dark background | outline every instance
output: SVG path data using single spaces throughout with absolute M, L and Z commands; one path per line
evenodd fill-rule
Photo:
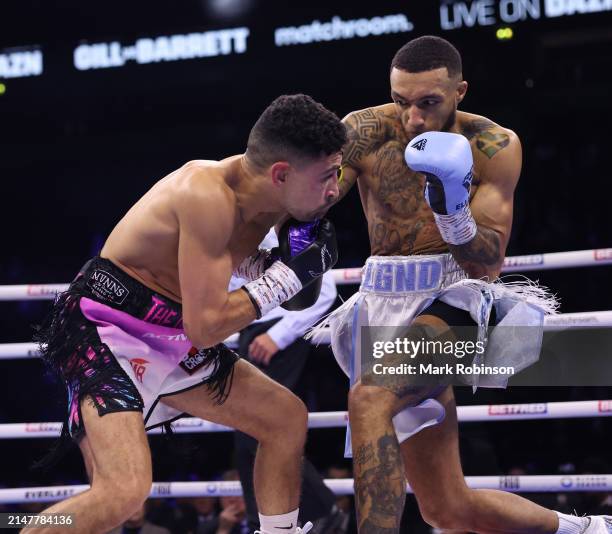
M 462 53 L 469 92 L 460 109 L 486 116 L 518 133 L 524 146 L 524 166 L 515 201 L 515 219 L 508 255 L 611 247 L 609 195 L 612 104 L 612 12 L 544 19 L 513 23 L 514 38 L 501 43 L 494 34 L 504 23 L 445 31 L 440 28 L 439 2 L 360 2 L 251 1 L 245 14 L 230 17 L 216 14 L 211 6 L 224 3 L 203 0 L 87 3 L 66 1 L 58 5 L 42 1 L 3 2 L 0 8 L 0 49 L 39 44 L 44 54 L 43 76 L 2 80 L 7 90 L 0 98 L 0 176 L 2 189 L 0 284 L 68 282 L 87 258 L 97 252 L 118 219 L 153 183 L 190 159 L 217 159 L 243 152 L 250 127 L 272 98 L 284 93 L 306 92 L 342 116 L 351 111 L 389 101 L 388 66 L 394 52 L 410 38 L 433 33 L 451 40 Z M 493 448 L 494 463 L 466 462 L 466 474 L 496 474 L 519 464 L 539 473 L 554 472 L 562 462 L 579 466 L 587 457 L 606 462 L 606 420 L 585 420 L 466 425 L 464 436 Z M 138 38 L 236 27 L 249 26 L 248 51 L 243 54 L 80 72 L 73 67 L 73 50 L 82 42 L 133 42 Z M 0 422 L 60 420 L 63 394 L 38 361 L 0 362 Z M 273 28 L 329 21 L 333 15 L 349 19 L 404 13 L 415 26 L 412 32 L 275 48 Z M 610 267 L 529 273 L 559 294 L 564 312 L 610 309 Z M 76 454 L 50 475 L 28 473 L 29 461 L 50 444 L 43 440 L 0 441 L 0 485 L 39 485 L 57 480 L 83 480 Z M 313 350 L 302 391 L 311 411 L 344 409 L 347 385 L 326 347 Z M 193 473 L 205 479 L 230 465 L 229 436 L 209 435 L 183 438 L 206 444 L 195 458 L 182 465 L 160 445 L 156 451 L 156 480 Z M 366 226 L 355 190 L 329 213 L 339 233 L 340 266 L 360 266 L 369 253 Z M 610 390 L 517 389 L 506 392 L 458 392 L 461 403 L 505 402 L 609 397 Z M 0 307 L 0 343 L 30 340 L 30 325 L 40 319 L 49 302 L 1 302 Z M 322 430 L 311 433 L 309 450 L 320 468 L 341 462 L 343 431 Z M 348 296 L 355 287 L 344 287 L 340 293 Z

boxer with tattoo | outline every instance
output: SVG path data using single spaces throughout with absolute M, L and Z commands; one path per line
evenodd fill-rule
M 511 229 L 514 191 L 521 171 L 522 153 L 518 135 L 486 117 L 458 110 L 469 86 L 463 79 L 461 57 L 453 45 L 438 37 L 426 36 L 410 41 L 395 54 L 389 71 L 392 102 L 352 112 L 345 118 L 349 139 L 343 155 L 343 174 L 339 185 L 341 197 L 357 182 L 367 222 L 372 255 L 366 263 L 360 290 L 328 318 L 334 353 L 341 367 L 350 376 L 349 413 L 359 533 L 399 533 L 407 481 L 414 492 L 424 519 L 435 528 L 476 532 L 611 533 L 609 518 L 568 516 L 551 511 L 513 494 L 491 490 L 473 490 L 466 486 L 459 458 L 456 408 L 452 388 L 442 383 L 419 386 L 403 375 L 392 375 L 379 384 L 367 379 L 361 342 L 364 326 L 406 326 L 430 339 L 454 339 L 457 326 L 472 329 L 476 340 L 488 326 L 503 324 L 511 309 L 526 324 L 540 329 L 545 313 L 555 313 L 557 302 L 542 288 L 502 284 L 498 279 Z M 538 345 L 528 354 L 517 354 L 533 363 L 540 352 Z M 398 354 L 389 356 L 402 361 Z

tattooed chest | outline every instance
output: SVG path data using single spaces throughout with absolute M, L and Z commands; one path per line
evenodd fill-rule
M 410 170 L 404 160 L 404 146 L 392 140 L 379 148 L 374 155 L 367 178 L 360 183 L 360 187 L 364 184 L 367 198 L 365 202 L 372 253 L 383 255 L 405 255 L 413 253 L 424 235 L 439 236 L 431 212 L 424 198 L 424 177 Z
M 402 219 L 388 216 L 375 210 L 368 209 L 367 217 L 371 251 L 373 255 L 405 255 L 446 252 L 447 248 L 439 233 L 431 212 L 424 211 L 417 216 L 406 219 Z
M 404 147 L 400 143 L 391 142 L 386 144 L 377 151 L 371 170 L 369 178 L 369 187 L 373 193 L 377 204 L 391 215 L 407 218 L 412 217 L 422 208 L 425 201 L 423 192 L 424 182 L 424 177 L 410 170 L 404 160 Z
M 372 255 L 401 255 L 442 253 L 448 251 L 448 247 L 442 239 L 431 210 L 424 199 L 416 201 L 414 208 L 403 210 L 396 209 L 397 203 L 390 205 L 379 200 L 379 194 L 370 192 L 365 203 L 371 249 Z M 473 185 L 470 194 L 471 201 L 478 187 Z

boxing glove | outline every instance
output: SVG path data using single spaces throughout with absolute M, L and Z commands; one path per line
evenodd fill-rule
M 331 222 L 325 219 L 311 223 L 303 223 L 293 220 L 286 221 L 279 233 L 279 246 L 271 251 L 270 260 L 278 258 L 260 277 L 246 284 L 243 288 L 248 294 L 256 309 L 259 318 L 277 306 L 289 301 L 304 289 L 319 280 L 322 275 L 336 264 L 338 256 L 335 231 Z M 320 290 L 320 282 L 317 290 L 316 286 L 288 305 L 290 309 L 302 309 L 314 304 Z
M 425 174 L 425 198 L 432 210 L 442 237 L 446 242 L 456 245 L 467 243 L 476 235 L 477 227 L 469 207 L 469 194 L 472 177 L 473 161 L 471 148 L 467 138 L 459 134 L 444 132 L 427 132 L 414 138 L 406 147 L 405 158 L 407 165 L 413 170 Z

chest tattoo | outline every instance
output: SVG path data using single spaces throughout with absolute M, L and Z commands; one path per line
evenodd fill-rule
M 376 161 L 372 169 L 372 178 L 377 188 L 377 197 L 382 204 L 396 215 L 407 217 L 414 215 L 423 201 L 423 181 L 419 176 L 408 169 L 404 160 L 404 148 L 402 144 L 396 141 L 389 141 L 376 153 Z

